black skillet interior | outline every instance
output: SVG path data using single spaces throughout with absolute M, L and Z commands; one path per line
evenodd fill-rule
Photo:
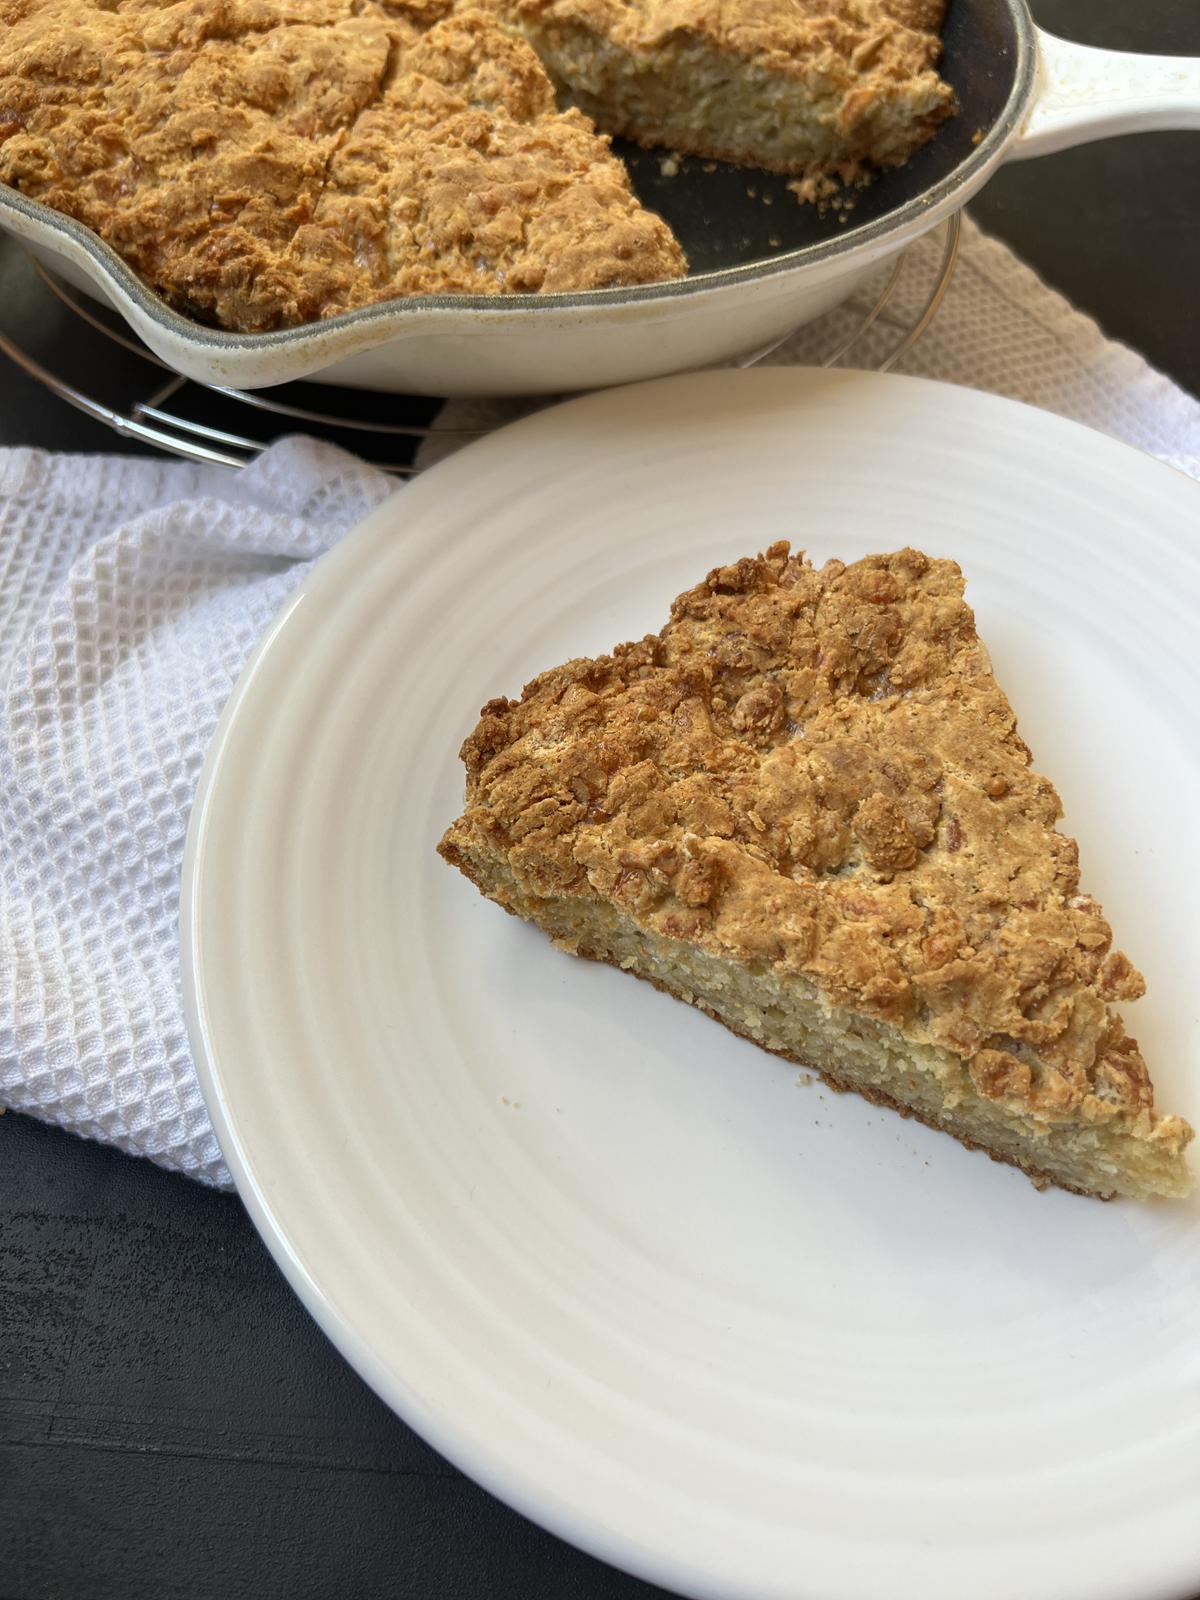
M 692 158 L 679 158 L 676 173 L 664 152 L 645 151 L 620 140 L 614 145 L 627 164 L 641 201 L 668 221 L 685 249 L 692 273 L 723 269 L 764 260 L 834 237 L 893 212 L 950 175 L 999 116 L 1012 90 L 1016 59 L 1016 25 L 1011 0 L 951 0 L 943 33 L 944 53 L 940 71 L 957 92 L 959 111 L 900 169 L 879 174 L 866 188 L 853 191 L 850 211 L 799 203 L 783 177 Z

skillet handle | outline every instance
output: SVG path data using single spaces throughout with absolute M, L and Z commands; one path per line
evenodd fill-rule
M 1032 109 L 1008 156 L 1014 160 L 1047 154 L 1109 136 L 1157 130 L 1200 128 L 1200 58 L 1157 56 L 1105 50 L 1067 42 L 1038 29 L 1039 83 Z

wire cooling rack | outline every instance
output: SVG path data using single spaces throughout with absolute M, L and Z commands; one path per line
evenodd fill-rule
M 67 339 L 57 338 L 53 354 L 42 354 L 28 335 L 42 323 L 35 313 L 21 334 L 0 322 L 0 351 L 25 372 L 70 405 L 126 438 L 175 456 L 233 467 L 245 466 L 282 433 L 301 429 L 349 447 L 386 472 L 403 478 L 418 470 L 411 458 L 420 441 L 428 436 L 470 438 L 484 430 L 449 430 L 407 419 L 413 410 L 427 418 L 437 403 L 299 382 L 253 392 L 200 384 L 179 375 L 145 346 L 115 312 L 61 282 L 30 255 L 28 261 L 50 320 L 66 318 Z M 837 327 L 844 330 L 846 308 L 854 311 L 853 325 L 821 349 L 821 324 L 812 325 L 816 365 L 833 366 L 851 357 L 861 366 L 864 342 L 871 329 L 886 329 L 890 343 L 869 363 L 875 370 L 888 371 L 916 344 L 932 321 L 948 289 L 957 260 L 961 224 L 956 214 L 943 225 L 942 249 L 928 284 L 903 317 L 894 315 L 896 291 L 906 273 L 925 271 L 906 250 L 840 310 Z M 786 342 L 791 332 L 739 362 L 750 367 Z M 72 376 L 74 366 L 88 372 L 87 387 Z

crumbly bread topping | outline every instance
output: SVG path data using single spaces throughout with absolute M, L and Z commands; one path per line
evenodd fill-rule
M 1118 950 L 1096 902 L 1080 891 L 1076 844 L 1055 827 L 1062 808 L 1052 784 L 1036 773 L 976 631 L 957 565 L 909 550 L 816 569 L 779 542 L 761 556 L 718 569 L 676 601 L 662 633 L 544 673 L 516 701 L 492 700 L 463 748 L 468 805 L 440 846 L 451 862 L 499 856 L 524 896 L 607 898 L 644 928 L 746 965 L 804 976 L 833 1004 L 889 1024 L 914 1043 L 942 1046 L 964 1061 L 982 1097 L 1043 1121 L 1111 1125 L 1179 1152 L 1192 1136 L 1185 1121 L 1155 1115 L 1147 1065 L 1110 1004 L 1142 995 L 1143 978 Z
M 152 286 L 185 311 L 244 332 L 297 324 L 401 295 L 591 289 L 681 277 L 687 264 L 667 225 L 640 206 L 607 142 L 578 111 L 557 112 L 549 80 L 528 45 L 507 35 L 493 15 L 444 0 L 186 0 L 169 6 L 145 0 L 0 0 L 0 180 L 94 228 Z

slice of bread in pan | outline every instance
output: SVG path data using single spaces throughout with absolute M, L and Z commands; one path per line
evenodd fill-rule
M 491 700 L 463 748 L 467 805 L 438 848 L 493 901 L 542 928 L 563 948 L 616 965 L 699 1007 L 740 1035 L 1025 1170 L 1034 1181 L 1101 1197 L 1186 1194 L 1188 1123 L 1155 1111 L 1148 1067 L 1110 1003 L 1135 999 L 1145 986 L 1079 882 L 1076 844 L 1056 828 L 1061 802 L 1049 781 L 1036 773 L 977 633 L 957 565 L 909 550 L 816 569 L 782 545 L 718 570 L 676 600 L 663 631 L 594 660 L 575 660 L 535 678 L 518 701 Z
M 872 168 L 901 165 L 954 110 L 954 93 L 938 74 L 944 0 L 498 0 L 499 8 L 533 45 L 559 89 L 607 130 L 640 143 L 797 176 L 808 186 L 801 195 L 818 199 L 836 179 L 853 179 Z

